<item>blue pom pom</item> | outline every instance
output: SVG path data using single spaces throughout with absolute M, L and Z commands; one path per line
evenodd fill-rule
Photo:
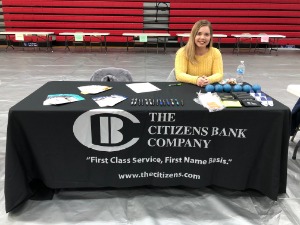
M 233 91 L 236 92 L 241 92 L 242 90 L 242 86 L 238 84 L 236 84 L 235 86 L 234 84 Z
M 215 89 L 213 85 L 209 84 L 205 87 L 205 91 L 208 92 L 214 92 Z
M 224 92 L 225 92 L 229 93 L 231 90 L 231 85 L 229 84 L 224 84 L 223 87 Z
M 251 89 L 252 89 L 250 85 L 247 84 L 243 86 L 243 91 L 249 93 Z
M 216 84 L 215 87 L 215 91 L 218 92 L 223 92 L 223 86 L 220 84 Z
M 253 84 L 255 85 L 252 85 L 252 90 L 253 88 L 254 92 L 261 91 L 261 86 L 257 84 Z

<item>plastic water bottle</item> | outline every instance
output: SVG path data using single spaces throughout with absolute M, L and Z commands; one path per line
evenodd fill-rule
M 237 74 L 236 79 L 237 84 L 243 84 L 244 81 L 245 67 L 244 61 L 240 61 L 240 63 L 237 68 L 237 72 L 236 70 Z

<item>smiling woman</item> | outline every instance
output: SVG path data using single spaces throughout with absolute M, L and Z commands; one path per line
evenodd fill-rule
M 212 38 L 213 34 L 212 26 L 210 22 L 206 20 L 200 20 L 194 24 L 187 45 L 179 49 L 177 52 L 175 60 L 175 69 L 176 79 L 182 82 L 191 83 L 202 87 L 212 83 L 218 82 L 223 79 L 223 65 L 222 56 L 219 50 L 213 47 L 212 46 L 213 42 Z

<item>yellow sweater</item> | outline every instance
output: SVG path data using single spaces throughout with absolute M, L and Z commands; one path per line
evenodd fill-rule
M 204 76 L 208 77 L 209 83 L 213 83 L 221 81 L 223 78 L 223 65 L 222 56 L 219 50 L 213 47 L 209 49 L 207 53 L 201 56 L 196 56 L 198 63 L 194 64 L 190 63 L 186 57 L 184 47 L 182 47 L 177 51 L 175 61 L 175 69 L 176 79 L 181 82 L 196 84 L 197 80 L 199 76 Z

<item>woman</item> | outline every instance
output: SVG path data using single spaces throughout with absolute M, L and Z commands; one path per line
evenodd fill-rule
M 183 47 L 178 50 L 176 54 L 175 63 L 175 69 L 176 79 L 181 82 L 190 83 L 203 87 L 209 84 L 221 81 L 223 78 L 223 65 L 222 56 L 219 50 L 213 47 L 213 39 L 212 41 L 213 32 L 212 27 L 210 22 L 206 20 L 200 20 L 194 24 L 187 44 Z

